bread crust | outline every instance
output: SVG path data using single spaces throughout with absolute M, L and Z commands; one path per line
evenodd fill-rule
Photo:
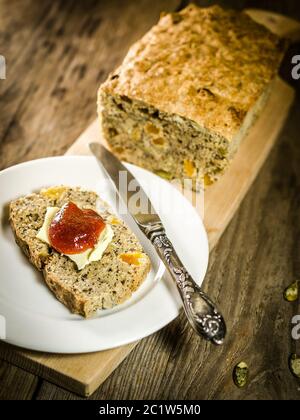
M 218 6 L 200 8 L 192 4 L 180 12 L 165 15 L 159 21 L 144 37 L 131 47 L 121 66 L 116 70 L 99 89 L 108 94 L 124 96 L 154 107 L 169 114 L 179 115 L 188 119 L 231 140 L 241 126 L 246 114 L 253 106 L 277 72 L 285 49 L 285 43 L 276 35 L 272 33 L 265 27 L 257 23 L 246 14 L 232 10 L 224 10 Z
M 243 139 L 266 103 L 272 82 L 276 74 L 285 49 L 286 43 L 266 28 L 252 20 L 247 14 L 214 6 L 207 8 L 201 8 L 191 5 L 177 13 L 167 14 L 140 40 L 131 47 L 121 66 L 112 73 L 98 91 L 98 112 L 103 136 L 113 152 L 121 159 L 141 166 L 169 180 L 184 180 L 188 178 L 193 180 L 193 187 L 208 185 L 218 179 L 227 167 Z

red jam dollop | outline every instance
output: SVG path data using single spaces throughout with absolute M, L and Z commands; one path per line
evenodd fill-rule
M 81 210 L 74 202 L 69 202 L 60 209 L 51 222 L 48 233 L 51 246 L 57 251 L 63 254 L 74 254 L 81 253 L 95 246 L 101 233 L 105 227 L 105 221 L 94 210 L 90 209 Z

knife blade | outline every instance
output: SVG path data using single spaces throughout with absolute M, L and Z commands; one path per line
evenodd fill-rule
M 90 149 L 97 159 L 99 164 L 113 184 L 118 194 L 126 205 L 129 212 L 140 229 L 152 243 L 158 255 L 166 267 L 172 278 L 176 283 L 183 305 L 186 315 L 191 325 L 196 332 L 205 339 L 219 345 L 223 343 L 226 333 L 226 325 L 223 317 L 213 302 L 194 281 L 180 260 L 170 240 L 167 235 L 161 219 L 155 210 L 149 198 L 141 186 L 131 172 L 123 165 L 121 161 L 106 148 L 99 143 L 90 143 Z M 132 199 L 138 190 L 142 202 L 147 204 L 147 208 L 137 207 Z M 122 179 L 126 181 L 122 187 Z M 124 176 L 121 177 L 122 172 Z

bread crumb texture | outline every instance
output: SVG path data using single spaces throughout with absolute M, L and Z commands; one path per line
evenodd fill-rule
M 150 269 L 150 261 L 136 237 L 121 220 L 111 213 L 109 206 L 98 197 L 96 193 L 78 188 L 71 188 L 64 186 L 58 186 L 43 190 L 39 193 L 34 193 L 10 202 L 10 222 L 17 243 L 35 267 L 42 271 L 47 285 L 59 300 L 68 307 L 71 312 L 87 317 L 94 315 L 97 310 L 110 308 L 123 302 L 130 297 L 143 281 Z M 114 232 L 114 237 L 103 255 L 102 259 L 91 263 L 81 270 L 77 270 L 75 263 L 65 256 L 60 254 L 43 242 L 35 237 L 43 223 L 47 207 L 60 207 L 71 200 L 83 209 L 90 208 L 99 212 L 105 221 L 109 223 Z M 139 264 L 125 264 L 120 255 L 140 254 Z

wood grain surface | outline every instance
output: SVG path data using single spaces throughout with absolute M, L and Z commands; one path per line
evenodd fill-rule
M 230 225 L 211 255 L 208 275 L 205 282 L 205 289 L 216 300 L 227 303 L 225 315 L 231 320 L 231 333 L 225 346 L 217 348 L 198 339 L 190 330 L 183 315 L 158 333 L 142 341 L 91 398 L 95 399 L 144 398 L 207 398 L 236 399 L 265 398 L 300 399 L 299 382 L 288 372 L 287 361 L 292 345 L 290 335 L 290 323 L 294 307 L 282 299 L 282 290 L 294 280 L 293 263 L 293 248 L 300 230 L 299 208 L 300 196 L 300 147 L 299 140 L 300 102 L 298 98 L 277 144 Z M 64 153 L 74 140 L 95 117 L 94 84 L 104 79 L 109 71 L 120 61 L 129 45 L 154 23 L 160 9 L 175 9 L 179 2 L 160 1 L 158 6 L 154 1 L 127 2 L 115 1 L 85 1 L 84 6 L 75 1 L 41 2 L 25 0 L 12 2 L 0 0 L 0 53 L 7 57 L 7 79 L 0 82 L 0 167 L 4 168 L 12 164 L 38 157 Z M 78 399 L 75 395 L 8 364 L 0 360 L 0 399 Z M 231 374 L 234 365 L 242 359 L 250 366 L 250 381 L 246 389 L 240 390 L 233 385 Z M 297 13 L 297 1 L 283 2 L 280 12 Z M 224 3 L 242 7 L 256 6 L 254 1 L 229 1 Z M 261 1 L 259 5 L 273 7 L 274 3 Z
M 208 237 L 209 246 L 211 251 L 226 228 L 267 157 L 279 134 L 294 98 L 294 90 L 280 79 L 276 78 L 266 105 L 259 118 L 249 132 L 238 151 L 229 168 L 219 181 L 205 190 L 203 206 L 197 206 L 200 216 L 204 217 L 204 222 Z M 61 355 L 37 352 L 20 349 L 0 342 L 0 357 L 41 377 L 80 395 L 87 396 L 91 395 L 126 357 L 130 353 L 137 343 L 128 344 L 118 348 L 90 354 L 72 355 Z M 100 133 L 98 120 L 94 121 L 74 143 L 67 153 L 76 155 L 90 154 L 88 144 L 93 141 L 105 142 Z M 226 302 L 218 301 L 222 311 L 226 306 Z M 264 20 L 269 21 L 269 13 L 264 11 Z M 203 201 L 203 194 L 198 194 L 198 202 Z M 196 199 L 196 195 L 190 193 L 190 199 Z M 228 316 L 228 328 L 230 324 L 230 316 Z M 197 258 L 196 250 L 193 258 Z M 230 327 L 228 334 L 231 334 Z

